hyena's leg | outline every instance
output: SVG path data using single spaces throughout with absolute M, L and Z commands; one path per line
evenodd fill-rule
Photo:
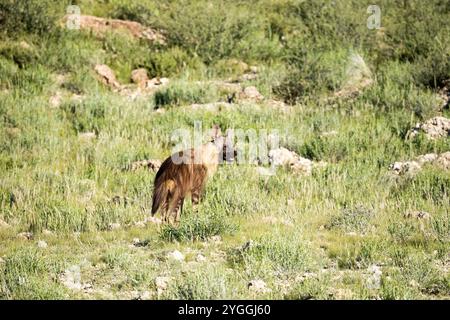
M 178 224 L 180 215 L 181 214 L 180 212 L 182 208 L 184 200 L 184 197 L 180 196 L 178 196 L 173 198 L 171 203 L 168 215 L 172 218 L 173 222 L 171 224 L 176 226 Z

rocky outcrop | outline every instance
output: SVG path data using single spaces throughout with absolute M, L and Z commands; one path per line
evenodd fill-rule
M 165 38 L 162 33 L 151 28 L 146 27 L 139 23 L 134 21 L 121 20 L 117 19 L 110 19 L 87 15 L 65 15 L 62 20 L 64 25 L 69 19 L 79 21 L 79 28 L 82 30 L 86 30 L 91 32 L 98 37 L 104 37 L 107 33 L 114 32 L 124 32 L 135 38 L 144 39 L 161 44 L 165 44 Z

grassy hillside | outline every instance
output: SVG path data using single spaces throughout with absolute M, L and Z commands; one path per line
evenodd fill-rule
M 437 116 L 450 117 L 439 98 L 450 87 L 450 2 L 441 0 L 377 1 L 381 11 L 381 29 L 367 28 L 369 1 L 307 1 L 279 0 L 225 1 L 167 0 L 134 2 L 121 0 L 38 1 L 0 0 L 0 299 L 88 299 L 97 298 L 132 299 L 253 299 L 450 299 L 450 170 L 429 164 L 415 175 L 393 175 L 388 165 L 429 153 L 450 152 L 450 138 L 429 139 L 423 134 L 407 140 L 407 133 L 415 124 Z M 308 175 L 298 175 L 285 168 L 278 168 L 275 176 L 258 176 L 253 165 L 223 164 L 207 186 L 204 200 L 196 214 L 188 201 L 179 229 L 144 221 L 149 214 L 155 172 L 143 168 L 133 171 L 127 169 L 134 161 L 164 158 L 170 155 L 173 145 L 170 136 L 175 129 L 193 129 L 195 121 L 202 121 L 203 129 L 219 123 L 222 128 L 279 130 L 283 134 L 281 145 L 309 159 L 328 163 Z M 120 30 L 99 36 L 87 30 L 68 30 L 61 21 L 69 4 L 79 5 L 82 15 L 135 21 L 163 33 L 165 44 L 134 37 Z M 129 86 L 132 69 L 145 68 L 150 77 L 168 77 L 171 82 L 154 93 L 131 99 L 102 83 L 95 71 L 96 64 L 107 64 L 115 73 L 120 84 Z M 261 100 L 238 100 L 231 107 L 220 110 L 194 108 L 190 105 L 226 101 L 228 92 L 222 86 L 227 80 L 238 81 L 243 87 L 255 86 L 265 98 Z M 430 219 L 415 219 L 404 215 L 412 211 L 426 211 Z M 360 71 L 371 83 L 361 88 L 354 80 Z M 259 290 L 248 284 L 255 280 L 263 280 L 267 287 Z M 241 78 L 252 66 L 256 66 L 256 77 Z M 183 262 L 169 257 L 176 249 L 184 255 Z M 286 108 L 276 107 L 274 101 L 286 103 Z

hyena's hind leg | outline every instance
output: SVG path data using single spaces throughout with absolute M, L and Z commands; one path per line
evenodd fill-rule
M 201 200 L 202 194 L 202 188 L 197 188 L 193 190 L 191 196 L 192 208 L 193 206 L 193 211 L 197 212 L 198 210 L 198 206 Z

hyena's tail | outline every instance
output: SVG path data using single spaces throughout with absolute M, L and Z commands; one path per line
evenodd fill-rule
M 167 207 L 169 203 L 169 201 L 170 195 L 174 193 L 175 187 L 176 186 L 174 181 L 170 179 L 168 179 L 156 184 L 153 192 L 152 209 L 152 216 L 162 207 Z

